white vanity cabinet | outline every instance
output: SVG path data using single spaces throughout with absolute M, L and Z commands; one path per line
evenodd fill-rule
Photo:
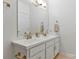
M 40 52 L 35 55 L 30 57 L 30 59 L 45 59 L 45 51 L 42 51 Z
M 54 55 L 56 56 L 59 52 L 60 48 L 59 50 L 60 46 L 60 43 L 59 38 L 56 38 L 54 42 L 54 53 L 55 51 Z
M 30 58 L 26 55 L 28 55 L 26 50 L 25 47 L 24 47 L 20 45 L 15 44 L 13 45 L 14 53 L 14 59 L 23 59 L 21 58 L 25 59 Z
M 57 54 L 59 53 L 59 47 L 60 49 L 59 45 L 60 47 L 59 38 L 60 37 L 55 37 L 57 38 L 52 39 L 46 43 L 46 59 L 52 59 L 53 58 L 54 59 Z
M 46 59 L 53 59 L 54 57 L 54 47 L 50 47 L 46 49 Z
M 59 44 L 59 40 L 58 36 L 53 36 L 51 37 L 50 37 L 46 39 L 46 38 L 36 40 L 32 41 L 34 40 L 30 41 L 26 41 L 28 40 L 23 41 L 23 40 L 14 41 L 12 42 L 13 44 L 15 54 L 13 55 L 15 55 L 15 59 L 54 59 L 54 58 L 59 52 L 59 47 L 60 49 Z
M 30 49 L 30 59 L 45 59 L 45 44 L 40 44 L 42 45 L 39 45 Z
M 53 59 L 54 57 L 54 40 L 49 40 L 51 41 L 46 42 L 46 59 Z

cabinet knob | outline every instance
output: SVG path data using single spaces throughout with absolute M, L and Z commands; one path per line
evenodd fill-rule
M 22 58 L 22 59 L 26 59 L 26 58 L 25 54 Z
M 41 59 L 41 56 L 38 58 Z
M 14 56 L 21 56 L 21 53 L 19 52 Z
M 19 52 L 15 55 L 16 59 L 26 59 L 26 56 L 25 55 L 21 55 L 21 53 Z

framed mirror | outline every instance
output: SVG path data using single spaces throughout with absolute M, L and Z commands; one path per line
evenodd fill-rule
M 49 27 L 49 22 L 48 17 L 49 19 L 48 14 L 48 5 L 46 0 L 18 0 L 17 4 L 18 6 L 18 10 L 17 8 L 18 13 L 17 26 L 17 33 L 18 37 L 21 36 L 23 36 L 25 32 L 31 32 L 35 33 L 36 32 L 40 32 L 40 28 L 42 23 L 44 27 L 44 31 L 48 31 Z

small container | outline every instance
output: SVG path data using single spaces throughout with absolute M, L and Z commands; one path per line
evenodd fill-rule
M 54 26 L 54 32 L 59 32 L 59 27 L 57 19 L 56 22 Z
M 39 33 L 36 32 L 35 35 L 37 37 L 39 37 Z

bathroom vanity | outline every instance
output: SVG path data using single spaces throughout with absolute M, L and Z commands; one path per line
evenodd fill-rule
M 59 40 L 59 36 L 57 35 L 49 35 L 45 36 L 44 38 L 44 36 L 36 38 L 28 39 L 29 40 L 24 39 L 18 40 L 20 39 L 12 41 L 12 43 L 14 50 L 14 58 L 17 59 L 54 59 L 55 57 L 59 52 L 59 44 L 60 46 Z
M 54 59 L 55 57 L 59 52 L 59 37 L 58 35 L 54 35 L 48 34 L 47 36 L 45 35 L 49 32 L 52 32 L 52 29 L 49 28 L 49 12 L 48 5 L 49 7 L 48 0 L 41 0 L 42 3 L 41 4 L 39 0 L 32 0 L 34 1 L 26 0 L 18 0 L 17 3 L 17 8 L 18 6 L 17 12 L 18 10 L 17 17 L 17 35 L 18 39 L 17 40 L 13 40 L 12 43 L 14 51 L 14 58 L 17 59 Z M 36 37 L 32 37 L 32 39 L 30 35 L 32 33 L 36 34 Z M 41 36 L 39 37 L 37 33 L 40 33 L 44 35 L 45 36 Z M 19 38 L 21 39 L 18 38 L 22 36 L 25 36 L 24 40 L 23 38 Z M 31 38 L 27 40 L 26 36 L 29 38 Z M 30 34 L 28 33 L 29 31 L 30 33 Z

